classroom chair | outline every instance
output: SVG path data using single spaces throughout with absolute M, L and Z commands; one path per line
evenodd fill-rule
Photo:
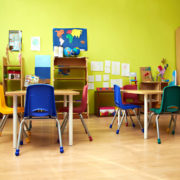
M 73 113 L 78 113 L 81 120 L 83 126 L 85 130 L 86 134 L 88 134 L 89 140 L 92 141 L 93 139 L 87 127 L 83 118 L 82 113 L 86 111 L 87 105 L 88 88 L 88 85 L 85 85 L 83 89 L 82 99 L 81 104 L 79 107 L 74 107 L 73 109 Z M 65 115 L 62 125 L 62 134 L 67 124 L 68 118 L 68 114 L 67 112 L 69 112 L 69 108 L 68 107 L 64 107 L 58 110 L 61 112 L 66 112 L 66 115 Z
M 169 114 L 171 115 L 171 119 L 169 123 L 169 129 L 170 129 L 172 121 L 174 122 L 173 131 L 172 129 L 172 134 L 175 134 L 175 130 L 176 124 L 177 114 L 179 113 L 180 109 L 180 87 L 178 86 L 168 86 L 164 88 L 163 91 L 162 99 L 160 108 L 151 108 L 150 111 L 152 111 L 149 122 L 150 124 L 151 119 L 154 114 L 156 115 L 156 120 L 157 136 L 157 140 L 158 144 L 161 144 L 161 142 L 159 130 L 159 118 L 161 114 Z
M 0 113 L 4 114 L 3 115 L 3 117 L 0 123 L 0 137 L 2 134 L 2 132 L 5 125 L 7 121 L 8 117 L 8 116 L 13 114 L 13 108 L 8 107 L 6 104 L 4 93 L 4 90 L 2 85 L 0 85 Z M 21 122 L 19 114 L 24 112 L 24 108 L 22 107 L 18 107 L 17 109 L 18 117 L 18 121 Z M 23 133 L 26 138 L 26 142 L 29 142 L 29 139 L 25 131 L 24 130 L 23 128 Z M 27 130 L 27 126 L 25 123 L 26 128 Z
M 62 153 L 64 152 L 62 144 L 61 133 L 60 124 L 57 118 L 56 108 L 55 101 L 54 93 L 54 89 L 52 86 L 45 84 L 36 84 L 32 85 L 29 85 L 27 88 L 26 96 L 25 107 L 24 117 L 20 124 L 18 139 L 15 155 L 18 156 L 19 156 L 20 151 L 19 148 L 20 144 L 23 144 L 23 141 L 21 139 L 22 133 L 22 129 L 25 121 L 31 119 L 29 120 L 41 119 L 45 120 L 46 119 L 52 119 L 56 120 L 58 131 L 60 146 L 60 153 Z
M 137 94 L 123 93 L 122 94 L 122 100 L 123 104 L 129 104 L 140 105 L 144 105 L 144 102 L 140 100 L 138 95 Z M 137 85 L 124 85 L 123 88 L 125 90 L 137 90 Z M 138 109 L 138 114 L 140 117 L 140 109 Z M 126 118 L 126 126 L 128 126 L 128 122 Z
M 114 85 L 114 100 L 115 104 L 118 108 L 118 110 L 116 112 L 110 125 L 110 128 L 112 128 L 112 126 L 116 117 L 117 113 L 118 115 L 118 128 L 116 132 L 116 134 L 119 134 L 119 131 L 124 118 L 125 117 L 126 119 L 126 112 L 128 115 L 128 110 L 132 110 L 134 113 L 137 119 L 140 126 L 142 132 L 144 132 L 144 128 L 143 130 L 140 120 L 140 116 L 139 118 L 136 113 L 135 108 L 139 108 L 142 106 L 131 104 L 124 104 L 123 105 L 121 96 L 120 87 L 118 85 Z M 132 126 L 135 127 L 135 125 L 130 115 L 131 123 L 132 121 Z M 120 121 L 120 115 L 122 109 L 123 113 Z

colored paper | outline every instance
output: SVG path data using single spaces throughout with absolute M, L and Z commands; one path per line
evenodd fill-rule
M 96 81 L 99 82 L 101 81 L 101 75 L 96 75 Z
M 125 63 L 122 63 L 121 66 L 121 75 L 124 76 L 129 76 L 130 70 L 130 65 Z
M 109 81 L 109 75 L 105 75 L 107 74 L 103 75 L 103 80 L 105 81 Z
M 112 88 L 115 84 L 121 87 L 123 87 L 122 79 L 111 79 L 111 86 Z
M 112 75 L 120 75 L 120 62 L 114 61 L 112 63 Z
M 105 62 L 105 73 L 110 73 L 110 67 L 111 61 L 107 60 Z
M 35 67 L 50 67 L 51 65 L 51 56 L 49 55 L 36 55 L 35 58 Z
M 94 90 L 94 83 L 88 83 L 88 89 L 90 90 Z
M 31 50 L 34 51 L 40 51 L 40 37 L 32 37 L 31 40 Z
M 103 71 L 103 61 L 91 61 L 91 71 Z
M 88 82 L 94 82 L 94 75 L 89 75 L 88 78 Z

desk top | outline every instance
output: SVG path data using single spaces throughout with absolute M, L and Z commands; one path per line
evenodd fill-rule
M 141 95 L 145 94 L 143 95 L 148 94 L 162 94 L 163 92 L 163 90 L 121 90 L 121 92 L 129 93 L 134 94 L 143 94 Z
M 81 92 L 70 90 L 54 90 L 54 94 L 57 95 L 79 95 L 80 93 Z M 9 91 L 5 93 L 5 95 L 10 96 L 17 95 L 18 96 L 25 95 L 26 94 L 26 90 L 20 90 L 16 91 Z

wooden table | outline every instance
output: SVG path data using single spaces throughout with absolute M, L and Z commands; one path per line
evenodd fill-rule
M 69 96 L 69 145 L 73 145 L 73 95 L 79 95 L 80 93 L 76 91 L 70 90 L 55 90 L 54 93 L 56 95 L 63 95 L 65 100 L 65 106 L 67 101 L 67 96 Z M 17 96 L 26 95 L 26 90 L 21 90 L 17 91 L 12 91 L 6 92 L 6 95 L 9 96 L 13 96 L 13 148 L 16 148 L 17 140 Z
M 129 93 L 133 94 L 137 94 L 144 95 L 144 139 L 147 139 L 148 137 L 148 95 L 158 94 L 162 94 L 164 92 L 161 90 L 121 90 L 121 92 Z

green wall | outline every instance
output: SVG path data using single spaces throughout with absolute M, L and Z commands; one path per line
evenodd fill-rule
M 138 72 L 138 79 L 140 82 L 139 67 L 146 66 L 151 66 L 153 74 L 154 76 L 158 65 L 160 65 L 161 58 L 166 58 L 169 67 L 166 73 L 166 77 L 171 79 L 172 70 L 175 69 L 175 31 L 178 26 L 180 26 L 180 13 L 179 9 L 180 5 L 180 0 L 93 0 L 51 0 L 47 1 L 43 0 L 32 0 L 28 1 L 24 0 L 0 0 L 0 21 L 1 25 L 0 32 L 0 53 L 1 59 L 5 54 L 5 49 L 8 42 L 8 30 L 22 30 L 23 32 L 22 52 L 25 59 L 25 74 L 34 74 L 34 62 L 36 54 L 48 54 L 53 55 L 52 46 L 52 28 L 87 28 L 88 32 L 88 51 L 81 55 L 88 57 L 89 75 L 95 74 L 90 71 L 90 61 L 102 61 L 106 60 L 119 61 L 122 63 L 130 63 L 130 72 Z M 40 36 L 41 40 L 41 52 L 30 51 L 30 38 L 34 36 Z M 91 89 L 89 92 L 90 104 L 90 113 L 93 113 L 94 109 L 94 93 Z M 17 52 L 10 55 L 11 59 L 14 63 L 18 62 L 17 57 Z M 123 84 L 127 83 L 128 78 L 123 78 Z M 102 83 L 95 83 L 95 87 L 102 86 Z M 111 76 L 111 78 L 122 78 L 115 76 Z M 95 73 L 99 74 L 103 73 Z

